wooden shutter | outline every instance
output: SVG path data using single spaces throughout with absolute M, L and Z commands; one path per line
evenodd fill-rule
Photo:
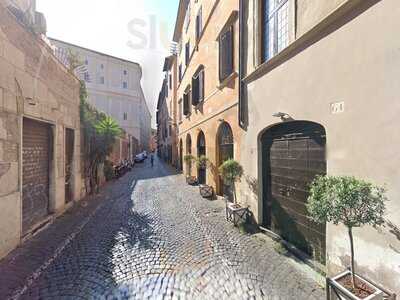
M 199 77 L 197 73 L 192 79 L 192 105 L 196 106 L 199 102 Z
M 199 72 L 198 81 L 199 88 L 198 89 L 198 98 L 199 102 L 204 100 L 204 69 Z
M 231 26 L 227 31 L 221 34 L 219 44 L 219 57 L 220 61 L 219 66 L 219 71 L 220 81 L 222 81 L 232 74 L 233 70 L 233 27 Z
M 186 117 L 189 113 L 189 93 L 185 93 L 184 96 L 183 100 L 183 104 L 184 108 L 183 109 L 184 111 L 184 115 L 186 115 Z
M 196 40 L 197 42 L 200 38 L 202 31 L 202 8 L 200 8 L 197 16 L 196 17 Z
M 186 67 L 189 63 L 190 55 L 190 45 L 189 41 L 186 45 L 185 50 L 185 61 Z

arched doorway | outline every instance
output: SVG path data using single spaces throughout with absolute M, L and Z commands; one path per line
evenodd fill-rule
M 205 156 L 206 156 L 206 143 L 205 136 L 203 132 L 204 131 L 200 131 L 197 141 L 197 153 L 198 157 Z M 198 169 L 198 180 L 199 184 L 206 184 L 206 169 L 205 167 L 201 167 L 199 168 Z
M 217 134 L 217 149 L 218 167 L 222 165 L 225 161 L 234 158 L 234 140 L 232 130 L 230 126 L 227 122 L 223 122 L 219 127 Z M 225 184 L 220 177 L 220 181 L 218 190 L 218 194 L 227 198 L 232 201 L 233 199 L 233 192 L 229 186 Z
M 183 171 L 183 143 L 182 139 L 180 139 L 179 148 L 179 160 L 180 164 L 179 165 L 179 170 L 182 171 Z
M 272 127 L 261 136 L 262 148 L 263 196 L 263 222 L 265 226 L 282 237 L 289 242 L 321 263 L 325 263 L 326 237 L 326 226 L 312 222 L 308 217 L 306 205 L 309 185 L 317 175 L 326 175 L 326 131 L 321 125 L 312 122 L 302 121 L 295 121 L 280 124 Z
M 192 142 L 190 134 L 188 134 L 186 138 L 186 153 L 187 155 L 191 155 L 192 153 Z M 192 165 L 190 163 L 185 167 L 187 168 L 186 171 L 188 176 L 191 176 Z

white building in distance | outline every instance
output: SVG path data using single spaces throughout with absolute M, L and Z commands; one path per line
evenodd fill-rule
M 79 72 L 78 77 L 86 82 L 89 103 L 99 110 L 113 117 L 126 132 L 138 140 L 140 150 L 148 150 L 151 136 L 151 114 L 148 108 L 141 85 L 142 69 L 138 63 L 126 60 L 92 50 L 55 39 L 50 39 L 51 43 L 56 47 L 56 55 L 62 60 L 67 56 L 68 50 L 77 55 L 85 67 L 83 72 Z

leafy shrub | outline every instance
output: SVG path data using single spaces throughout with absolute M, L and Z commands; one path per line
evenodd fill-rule
M 107 181 L 114 179 L 115 175 L 113 165 L 111 161 L 106 160 L 104 163 L 104 174 Z

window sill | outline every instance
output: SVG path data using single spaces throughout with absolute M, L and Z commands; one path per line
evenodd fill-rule
M 217 89 L 221 90 L 225 88 L 229 83 L 238 77 L 238 74 L 235 70 L 234 72 L 222 81 L 221 81 L 218 86 L 217 84 Z

